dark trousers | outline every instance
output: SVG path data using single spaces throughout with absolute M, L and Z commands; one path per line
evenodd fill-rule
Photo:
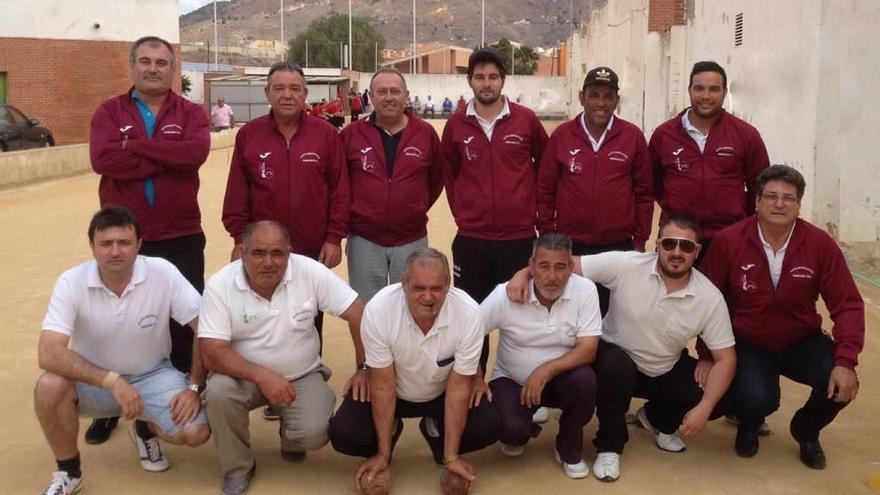
M 167 260 L 175 266 L 200 294 L 204 291 L 204 251 L 206 239 L 203 233 L 159 241 L 144 241 L 139 253 L 145 256 L 159 257 Z M 193 331 L 187 326 L 182 326 L 171 318 L 170 325 L 172 348 L 170 359 L 174 367 L 187 374 L 191 370 L 192 360 Z
M 342 454 L 364 457 L 373 457 L 378 451 L 378 440 L 372 413 L 371 403 L 354 401 L 350 395 L 345 397 L 343 403 L 330 420 L 328 435 L 333 448 Z M 484 448 L 496 442 L 498 436 L 500 417 L 493 403 L 483 399 L 479 406 L 469 409 L 460 443 L 459 453 L 463 454 Z M 397 442 L 403 426 L 399 418 L 422 417 L 430 417 L 436 419 L 439 432 L 439 441 L 436 448 L 432 446 L 432 453 L 435 460 L 443 458 L 444 419 L 445 415 L 444 405 L 445 393 L 430 401 L 420 403 L 397 399 L 395 409 L 396 429 L 392 442 L 392 451 Z
M 583 428 L 592 417 L 595 403 L 596 389 L 596 376 L 590 365 L 582 365 L 554 377 L 544 387 L 541 397 L 541 406 L 559 408 L 563 411 L 559 421 L 559 428 L 555 443 L 557 451 L 565 462 L 574 464 L 582 460 L 583 452 Z M 489 385 L 493 394 L 493 401 L 501 416 L 501 429 L 498 439 L 503 443 L 516 446 L 523 445 L 540 433 L 541 427 L 532 421 L 532 415 L 539 407 L 526 407 L 520 403 L 521 385 L 509 378 L 503 377 L 492 380 Z
M 803 339 L 784 350 L 776 352 L 766 351 L 740 342 L 736 344 L 737 362 L 737 371 L 732 387 L 733 402 L 736 413 L 743 425 L 750 425 L 755 428 L 763 422 L 766 416 L 777 410 L 780 404 L 780 376 L 784 376 L 796 382 L 810 386 L 813 390 L 805 405 L 796 412 L 791 421 L 791 429 L 803 440 L 816 440 L 822 428 L 831 423 L 836 416 L 848 403 L 838 402 L 827 398 L 827 387 L 834 364 L 833 341 L 823 333 L 817 334 Z
M 527 266 L 531 253 L 534 238 L 504 241 L 484 240 L 457 234 L 452 243 L 454 286 L 464 291 L 478 303 L 482 302 L 499 283 L 507 282 L 517 271 Z M 485 336 L 480 359 L 481 368 L 485 371 L 489 353 L 489 337 Z
M 572 256 L 580 256 L 597 254 L 612 251 L 629 251 L 633 250 L 631 241 L 621 243 L 604 245 L 590 245 L 573 242 L 572 251 Z M 610 295 L 610 290 L 602 285 L 596 284 L 600 306 L 601 316 L 604 318 L 608 311 Z
M 663 433 L 672 434 L 678 429 L 685 414 L 702 400 L 702 391 L 694 380 L 694 372 L 697 360 L 689 356 L 686 349 L 682 351 L 680 358 L 671 370 L 657 377 L 650 377 L 640 372 L 630 357 L 620 347 L 600 340 L 596 361 L 593 366 L 596 372 L 598 384 L 596 414 L 599 421 L 599 429 L 593 442 L 598 452 L 613 452 L 621 454 L 628 437 L 625 415 L 629 408 L 632 397 L 648 398 L 645 408 L 649 420 L 654 428 Z M 726 399 L 721 399 L 709 419 L 720 417 L 729 409 Z

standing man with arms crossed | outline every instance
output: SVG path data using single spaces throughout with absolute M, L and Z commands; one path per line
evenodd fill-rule
M 465 291 L 477 302 L 482 302 L 497 284 L 507 281 L 519 269 L 527 264 L 535 235 L 536 209 L 536 172 L 548 140 L 546 131 L 533 112 L 502 95 L 506 72 L 502 59 L 495 50 L 487 48 L 475 51 L 469 58 L 467 79 L 475 95 L 464 112 L 456 112 L 445 124 L 441 145 L 447 198 L 458 229 L 452 244 L 455 286 Z M 485 370 L 489 349 L 488 336 L 484 341 L 480 367 Z
M 656 198 L 662 210 L 661 221 L 676 213 L 693 217 L 703 227 L 701 256 L 705 256 L 714 235 L 724 228 L 755 212 L 755 180 L 758 174 L 770 165 L 766 148 L 758 130 L 743 120 L 725 111 L 722 106 L 727 93 L 727 74 L 717 62 L 704 61 L 695 63 L 691 72 L 688 90 L 691 106 L 676 116 L 657 127 L 650 139 L 649 148 L 653 171 Z
M 857 395 L 859 384 L 855 368 L 864 343 L 865 327 L 864 304 L 841 251 L 830 235 L 798 217 L 805 186 L 804 178 L 796 169 L 782 165 L 773 165 L 757 177 L 757 214 L 734 224 L 717 235 L 711 251 L 700 268 L 722 291 L 729 307 L 737 342 L 737 371 L 732 390 L 735 410 L 740 421 L 735 442 L 735 452 L 742 457 L 753 457 L 758 451 L 758 429 L 765 417 L 778 409 L 780 404 L 779 377 L 783 376 L 813 388 L 810 397 L 791 419 L 790 432 L 799 445 L 801 461 L 810 468 L 823 469 L 827 463 L 818 435 Z M 821 328 L 822 319 L 815 308 L 818 296 L 822 297 L 834 323 L 829 337 Z M 711 366 L 711 357 L 701 351 L 701 369 Z
M 100 174 L 99 197 L 101 206 L 120 205 L 132 211 L 140 223 L 143 240 L 140 255 L 163 257 L 174 264 L 199 293 L 204 288 L 204 253 L 205 241 L 198 202 L 199 179 L 198 170 L 207 158 L 210 148 L 210 129 L 207 117 L 202 107 L 183 98 L 170 89 L 176 73 L 176 59 L 171 44 L 159 37 L 147 36 L 134 41 L 130 53 L 130 64 L 133 86 L 128 92 L 103 102 L 92 117 L 90 136 L 90 156 L 93 170 Z M 179 371 L 188 372 L 191 366 L 193 336 L 192 329 L 170 320 L 172 345 L 171 362 Z M 102 443 L 108 438 L 119 418 L 95 419 L 85 435 L 88 443 Z
M 232 107 L 226 104 L 224 97 L 219 97 L 216 106 L 211 107 L 211 118 L 214 132 L 230 129 L 235 127 L 234 114 Z
M 650 237 L 654 206 L 652 174 L 645 138 L 641 130 L 634 125 L 613 115 L 620 100 L 617 74 L 608 67 L 597 67 L 588 72 L 579 96 L 584 111 L 573 120 L 565 123 L 555 130 L 542 157 L 537 183 L 538 233 L 559 232 L 569 235 L 573 239 L 572 251 L 573 255 L 585 255 L 611 251 L 644 251 L 646 241 Z M 599 285 L 598 290 L 602 314 L 607 314 L 609 290 Z
M 159 437 L 173 444 L 197 446 L 207 441 L 210 431 L 198 391 L 204 383 L 205 373 L 195 353 L 189 380 L 168 361 L 172 346 L 168 323 L 171 318 L 195 330 L 201 300 L 198 293 L 172 264 L 162 259 L 138 256 L 141 240 L 138 222 L 132 213 L 121 207 L 105 207 L 93 216 L 87 232 L 94 259 L 69 270 L 59 277 L 52 294 L 39 338 L 39 367 L 46 371 L 38 378 L 34 393 L 35 410 L 46 439 L 56 459 L 57 469 L 44 495 L 64 495 L 76 493 L 82 486 L 80 455 L 77 446 L 79 416 L 105 417 L 122 415 L 127 419 L 140 419 L 130 430 L 143 469 L 153 472 L 169 469 Z
M 433 127 L 405 108 L 408 94 L 404 78 L 397 69 L 383 68 L 376 72 L 371 79 L 370 88 L 374 110 L 366 119 L 350 124 L 341 134 L 347 159 L 351 193 L 350 232 L 346 247 L 349 281 L 362 300 L 368 302 L 382 287 L 400 280 L 406 259 L 412 252 L 427 247 L 427 213 L 438 197 L 443 187 L 439 151 L 439 140 Z
M 473 377 L 478 370 L 483 328 L 478 305 L 462 290 L 450 287 L 451 280 L 447 258 L 436 249 L 427 248 L 412 253 L 407 259 L 402 282 L 382 289 L 366 306 L 362 323 L 362 334 L 369 372 L 370 404 L 363 403 L 348 395 L 331 421 L 329 435 L 335 449 L 343 454 L 366 457 L 355 474 L 358 488 L 371 485 L 375 477 L 388 469 L 393 449 L 403 429 L 402 417 L 422 417 L 419 427 L 431 450 L 436 463 L 466 480 L 471 487 L 475 479 L 473 466 L 461 454 L 484 448 L 497 440 L 499 415 L 490 402 L 484 401 L 469 410 Z

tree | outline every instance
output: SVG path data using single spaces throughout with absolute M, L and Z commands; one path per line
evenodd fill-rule
M 514 49 L 509 39 L 503 38 L 496 42 L 488 45 L 498 51 L 504 61 L 507 72 L 517 75 L 533 75 L 537 70 L 538 61 L 539 55 L 528 45 L 523 44 Z M 514 60 L 513 69 L 511 72 L 511 59 L 512 55 Z
M 188 75 L 181 75 L 181 93 L 185 95 L 191 91 L 192 87 L 192 83 Z
M 340 67 L 341 44 L 348 44 L 348 15 L 332 14 L 312 21 L 306 29 L 289 41 L 288 52 L 288 60 L 308 67 Z M 371 72 L 375 70 L 376 52 L 381 53 L 385 46 L 385 39 L 381 32 L 371 25 L 367 17 L 352 17 L 352 42 L 354 46 L 352 60 L 353 70 Z M 306 56 L 306 40 L 308 40 L 308 60 Z

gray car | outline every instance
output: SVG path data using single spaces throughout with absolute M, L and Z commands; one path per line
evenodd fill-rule
M 30 119 L 14 106 L 6 104 L 0 104 L 0 152 L 21 150 L 25 149 L 54 146 L 55 142 L 51 131 L 39 125 L 38 119 Z

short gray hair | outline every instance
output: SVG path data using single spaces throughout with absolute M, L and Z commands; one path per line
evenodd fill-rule
M 247 250 L 252 236 L 257 229 L 265 227 L 274 228 L 281 232 L 287 247 L 290 248 L 290 236 L 286 227 L 276 221 L 268 220 L 261 220 L 248 224 L 245 228 L 242 235 L 242 248 L 245 252 Z
M 397 69 L 393 67 L 383 67 L 376 71 L 371 77 L 369 87 L 371 93 L 372 91 L 372 86 L 375 78 L 381 74 L 392 74 L 398 76 L 402 82 L 402 84 L 404 91 L 408 91 L 407 84 L 405 78 L 401 72 Z
M 572 242 L 571 238 L 564 234 L 556 232 L 550 232 L 534 240 L 531 258 L 534 259 L 536 253 L 539 248 L 542 248 L 554 251 L 559 250 L 565 250 L 570 256 L 572 251 Z
M 156 36 L 144 36 L 134 42 L 130 50 L 130 64 L 134 65 L 136 61 L 136 54 L 137 50 L 141 45 L 146 44 L 151 47 L 156 47 L 161 45 L 168 49 L 170 53 L 170 59 L 172 68 L 176 68 L 176 56 L 171 44 L 166 40 Z
M 402 283 L 406 281 L 410 278 L 412 270 L 412 266 L 416 264 L 425 265 L 438 265 L 442 266 L 447 287 L 451 284 L 451 278 L 448 260 L 446 256 L 435 248 L 428 247 L 420 249 L 410 254 L 406 259 L 404 271 L 402 275 Z

